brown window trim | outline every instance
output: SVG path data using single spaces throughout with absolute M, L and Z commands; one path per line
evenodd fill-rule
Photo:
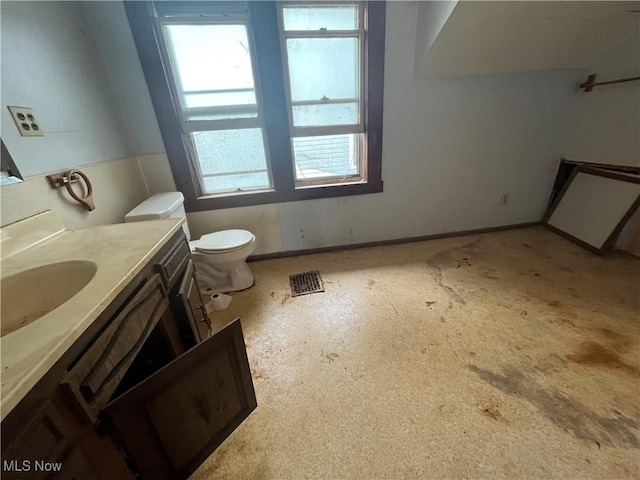
M 251 17 L 260 20 L 252 22 L 259 76 L 262 89 L 262 104 L 265 117 L 265 128 L 268 139 L 274 190 L 221 195 L 201 196 L 183 140 L 171 99 L 170 88 L 166 79 L 153 28 L 153 19 L 150 14 L 150 2 L 124 1 L 125 8 L 156 114 L 177 189 L 185 195 L 185 207 L 187 211 L 198 211 L 382 192 L 383 186 L 381 175 L 385 24 L 386 3 L 382 1 L 366 2 L 367 36 L 364 67 L 366 112 L 365 125 L 367 182 L 350 184 L 295 188 L 287 112 L 286 101 L 277 18 L 276 2 L 266 1 L 248 1 Z

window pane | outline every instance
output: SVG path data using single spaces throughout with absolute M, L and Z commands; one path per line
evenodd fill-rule
M 256 105 L 255 87 L 247 29 L 245 25 L 164 25 L 164 30 L 170 52 L 172 53 L 174 74 L 177 78 L 176 85 L 182 97 L 183 106 L 187 108 L 200 107 L 212 107 L 242 105 Z M 238 116 L 229 114 L 230 108 L 216 114 L 216 118 L 238 118 Z M 255 113 L 243 116 L 256 117 L 257 109 Z M 187 119 L 191 115 L 187 112 Z
M 307 105 L 293 106 L 293 122 L 294 126 L 321 126 L 357 124 L 359 119 L 359 114 L 358 103 L 337 103 L 333 104 Z
M 318 6 L 308 7 L 300 6 L 283 8 L 284 30 L 354 30 L 358 28 L 358 10 L 356 5 L 346 5 L 344 6 Z
M 292 138 L 296 172 L 296 180 L 307 180 L 328 177 L 340 177 L 357 175 L 361 173 L 360 163 L 361 157 L 361 134 L 346 134 L 338 135 Z
M 358 38 L 291 38 L 286 40 L 292 101 L 320 101 L 324 99 L 350 99 L 357 100 L 359 96 L 359 43 Z
M 210 193 L 229 190 L 267 188 L 271 186 L 268 173 L 264 142 L 261 128 L 248 129 L 192 132 L 193 141 L 203 177 L 205 190 Z

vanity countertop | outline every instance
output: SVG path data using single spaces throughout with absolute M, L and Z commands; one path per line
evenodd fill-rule
M 2 258 L 0 265 L 0 277 L 4 278 L 18 272 L 48 264 L 74 260 L 91 261 L 97 265 L 97 272 L 91 281 L 78 293 L 65 303 L 37 320 L 0 338 L 1 392 L 0 410 L 2 420 L 9 413 L 71 346 L 174 234 L 180 229 L 185 219 L 169 219 L 107 225 L 75 230 L 66 230 L 52 212 L 46 212 L 1 229 Z M 30 296 L 38 295 L 37 291 L 25 293 L 26 302 Z

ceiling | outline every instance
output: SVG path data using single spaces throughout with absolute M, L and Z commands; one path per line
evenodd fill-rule
M 551 1 L 510 1 L 506 2 L 482 1 L 460 1 L 447 13 L 448 17 L 435 26 L 425 20 L 433 10 L 432 2 L 419 2 L 418 7 L 415 59 L 415 76 L 444 75 L 474 75 L 575 68 L 585 68 L 595 63 L 605 53 L 634 35 L 640 38 L 640 2 L 576 1 L 567 2 Z

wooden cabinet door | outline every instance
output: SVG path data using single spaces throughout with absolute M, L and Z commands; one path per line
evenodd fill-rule
M 193 261 L 189 261 L 182 281 L 178 293 L 178 297 L 180 300 L 193 331 L 196 342 L 200 342 L 208 338 L 211 333 L 211 323 L 197 285 L 195 268 Z
M 116 432 L 141 478 L 150 480 L 179 479 L 187 478 L 257 406 L 240 320 L 236 319 L 214 335 L 205 340 L 105 407 L 103 413 Z
M 3 430 L 2 455 L 2 479 L 28 479 L 32 480 L 57 479 L 95 480 L 100 478 L 79 449 L 71 440 L 69 429 L 56 410 L 51 404 L 47 403 L 40 411 L 34 412 L 34 418 L 24 426 L 17 437 L 8 439 L 12 436 Z

